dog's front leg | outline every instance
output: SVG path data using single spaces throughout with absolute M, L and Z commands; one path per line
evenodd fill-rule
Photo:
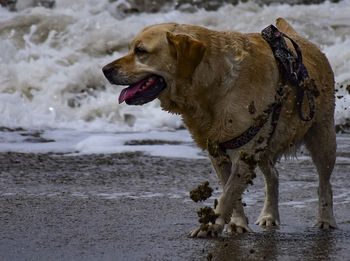
M 225 187 L 222 195 L 217 206 L 217 210 L 228 224 L 227 228 L 227 232 L 230 234 L 237 233 L 252 232 L 248 225 L 248 220 L 244 212 L 242 201 L 242 195 L 247 186 L 251 183 L 252 179 L 255 177 L 254 168 L 241 160 L 239 160 L 236 165 Z
M 247 219 L 244 213 L 242 202 L 242 195 L 247 186 L 255 176 L 252 165 L 248 164 L 240 158 L 236 161 L 231 170 L 231 174 L 225 184 L 223 184 L 223 191 L 221 196 L 215 209 L 215 213 L 219 215 L 214 224 L 210 224 L 206 226 L 202 226 L 191 233 L 191 237 L 201 237 L 216 236 L 221 233 L 224 228 L 224 225 L 228 223 L 228 232 L 231 233 L 238 232 L 236 233 L 251 232 L 251 230 L 248 225 Z
M 207 148 L 211 162 L 214 168 L 219 179 L 221 185 L 224 190 L 232 172 L 232 163 L 230 158 L 228 154 L 219 149 L 218 145 L 214 143 L 208 141 Z M 223 217 L 220 216 L 216 219 L 215 224 L 203 225 L 198 228 L 190 233 L 190 237 L 206 237 L 210 236 L 215 237 L 219 235 L 222 231 L 226 222 Z M 215 213 L 220 214 L 217 210 L 218 209 L 216 206 Z M 231 210 L 228 211 L 231 213 Z

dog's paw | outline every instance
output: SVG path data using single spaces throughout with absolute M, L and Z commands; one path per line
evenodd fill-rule
M 253 232 L 249 227 L 247 223 L 244 218 L 231 218 L 231 221 L 228 223 L 227 228 L 226 230 L 229 235 L 232 235 L 236 233 L 241 234 L 248 232 Z
M 335 221 L 329 221 L 331 222 L 325 221 L 320 221 L 315 225 L 319 228 L 325 230 L 334 229 L 338 229 L 338 227 Z
M 223 225 L 215 224 L 205 224 L 203 225 L 202 225 L 198 228 L 196 230 L 192 231 L 189 233 L 189 237 L 195 238 L 195 237 L 199 238 L 214 237 L 218 237 L 218 235 L 222 232 L 223 228 Z
M 258 218 L 258 219 L 255 223 L 256 225 L 268 227 L 279 226 L 280 224 L 279 218 L 276 218 L 272 215 L 263 215 Z

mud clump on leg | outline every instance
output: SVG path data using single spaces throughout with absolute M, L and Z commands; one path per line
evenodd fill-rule
M 256 162 L 254 155 L 249 155 L 248 153 L 242 152 L 240 154 L 240 160 L 241 160 L 246 163 L 249 167 L 249 169 L 254 170 L 257 164 L 257 160 Z
M 207 206 L 205 207 L 200 209 L 197 213 L 199 218 L 198 220 L 201 224 L 205 225 L 211 222 L 213 224 L 214 224 L 216 220 L 219 216 L 219 214 L 215 214 L 214 210 L 211 207 Z
M 241 152 L 240 155 L 240 160 L 241 160 L 246 164 L 248 165 L 249 171 L 245 176 L 246 180 L 246 184 L 254 185 L 252 180 L 256 177 L 254 170 L 255 169 L 258 162 L 256 160 L 254 154 L 251 155 L 245 152 Z
M 209 183 L 207 180 L 206 182 L 201 185 L 200 185 L 195 189 L 191 191 L 190 192 L 190 197 L 194 202 L 203 201 L 204 201 L 210 197 L 211 197 L 213 190 L 210 186 L 209 188 Z

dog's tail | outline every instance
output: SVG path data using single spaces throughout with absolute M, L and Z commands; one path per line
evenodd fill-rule
M 276 25 L 279 31 L 280 31 L 286 34 L 287 35 L 291 36 L 295 35 L 299 35 L 295 30 L 285 19 L 281 18 L 277 18 L 276 21 Z

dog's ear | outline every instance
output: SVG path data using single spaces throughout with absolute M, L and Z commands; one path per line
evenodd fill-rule
M 186 79 L 190 79 L 193 73 L 198 65 L 202 59 L 204 55 L 206 48 L 205 44 L 189 36 L 181 34 L 174 34 L 170 32 L 167 32 L 167 38 L 171 54 L 177 59 L 177 74 L 182 78 Z

